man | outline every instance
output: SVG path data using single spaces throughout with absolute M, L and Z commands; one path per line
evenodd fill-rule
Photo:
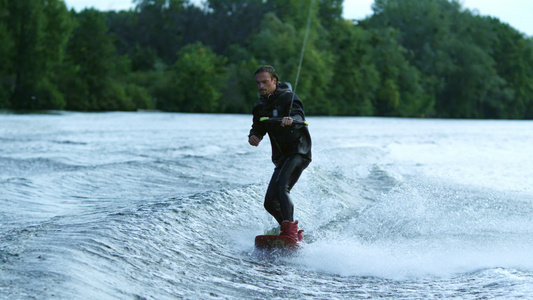
M 303 104 L 296 94 L 292 92 L 290 84 L 285 82 L 279 82 L 279 78 L 272 66 L 260 66 L 255 73 L 255 78 L 259 94 L 259 99 L 253 107 L 253 122 L 249 137 L 249 145 L 258 146 L 264 135 L 268 133 L 272 148 L 272 160 L 275 167 L 265 198 L 264 207 L 276 220 L 281 226 L 281 235 L 288 236 L 296 242 L 303 240 L 303 230 L 298 230 L 297 223 L 293 218 L 294 206 L 289 195 L 290 191 L 299 178 L 303 171 L 311 161 L 311 138 L 306 125 L 296 125 L 292 122 L 301 124 L 305 119 Z M 263 122 L 259 120 L 263 117 L 278 118 L 278 122 Z

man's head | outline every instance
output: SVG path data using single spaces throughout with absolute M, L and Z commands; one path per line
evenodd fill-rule
M 255 73 L 255 77 L 256 83 L 259 93 L 263 96 L 267 96 L 272 93 L 276 90 L 276 86 L 278 82 L 278 76 L 275 71 L 273 67 L 268 65 L 266 65 L 258 68 Z

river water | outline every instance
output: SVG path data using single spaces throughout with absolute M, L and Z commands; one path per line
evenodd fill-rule
M 257 149 L 246 144 L 252 117 L 243 115 L 157 113 L 78 113 L 60 112 L 44 115 L 0 114 L 0 299 L 348 299 L 389 297 L 399 299 L 454 298 L 463 299 L 533 297 L 533 121 L 397 119 L 390 118 L 309 117 L 310 131 L 313 138 L 313 161 L 292 191 L 296 216 L 308 242 L 295 253 L 264 253 L 254 249 L 253 238 L 276 226 L 261 205 L 272 170 L 268 138 Z

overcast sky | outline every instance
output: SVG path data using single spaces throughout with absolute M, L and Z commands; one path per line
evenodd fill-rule
M 463 7 L 473 10 L 477 10 L 480 15 L 488 15 L 496 17 L 503 22 L 507 23 L 528 36 L 533 36 L 533 0 L 462 0 Z M 99 10 L 119 10 L 133 8 L 132 0 L 65 0 L 68 7 L 73 8 L 78 11 L 86 7 L 93 7 Z M 361 19 L 372 13 L 371 6 L 374 0 L 344 0 L 344 18 L 349 19 Z M 192 2 L 200 3 L 202 0 L 193 0 Z

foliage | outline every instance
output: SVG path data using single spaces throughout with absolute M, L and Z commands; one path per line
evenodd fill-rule
M 170 81 L 164 94 L 160 94 L 157 104 L 157 108 L 170 111 L 203 112 L 217 112 L 219 100 L 222 95 L 220 91 L 223 80 L 224 66 L 226 62 L 224 58 L 216 55 L 210 48 L 206 47 L 200 43 L 196 43 L 184 47 L 178 54 L 179 57 L 169 73 L 169 77 Z
M 200 7 L 187 0 L 134 0 L 136 6 L 133 10 L 103 12 L 92 9 L 68 12 L 63 0 L 0 0 L 0 108 L 19 109 L 64 109 L 88 111 L 154 109 L 189 112 L 249 113 L 256 97 L 253 73 L 258 65 L 273 64 L 283 80 L 291 82 L 309 114 L 416 117 L 532 119 L 533 114 L 533 39 L 495 18 L 482 16 L 462 7 L 460 0 L 375 0 L 372 15 L 363 20 L 343 20 L 342 15 L 343 0 L 206 0 Z M 301 62 L 300 57 L 306 34 L 307 38 Z
M 333 68 L 335 71 L 327 88 L 328 93 L 327 97 L 335 103 L 339 114 L 346 115 L 360 115 L 369 116 L 374 115 L 375 110 L 373 101 L 379 86 L 380 75 L 374 62 L 373 51 L 370 41 L 372 35 L 370 32 L 355 26 L 350 22 L 339 20 L 337 24 L 332 28 L 330 41 L 333 48 L 338 50 L 338 54 L 334 57 Z
M 109 110 L 133 110 L 137 108 L 146 108 L 147 100 L 138 100 L 140 96 L 146 97 L 142 87 L 133 87 L 123 79 L 129 64 L 126 59 L 117 55 L 113 38 L 109 33 L 104 15 L 100 12 L 93 9 L 87 9 L 75 16 L 78 24 L 72 35 L 68 48 L 68 56 L 65 66 L 67 76 L 62 86 L 63 92 L 68 100 L 68 109 L 86 111 Z
M 505 26 L 492 22 L 488 19 L 477 16 L 466 10 L 462 10 L 459 1 L 435 0 L 420 1 L 414 0 L 376 0 L 374 4 L 374 14 L 368 21 L 369 26 L 375 28 L 394 28 L 400 31 L 398 42 L 411 52 L 410 63 L 423 73 L 422 85 L 428 97 L 434 99 L 435 115 L 439 117 L 483 118 L 518 118 L 523 117 L 517 111 L 524 111 L 514 95 L 518 89 L 512 86 L 505 78 L 504 72 L 498 71 L 497 61 L 501 63 L 506 54 L 498 48 L 499 40 L 511 38 L 511 32 L 498 36 L 495 32 L 502 34 Z M 514 51 L 519 51 L 516 47 L 511 50 L 518 59 L 510 59 L 514 63 L 528 56 Z M 523 36 L 515 36 L 511 44 L 520 46 L 520 41 L 525 40 Z M 526 70 L 531 70 L 531 65 L 519 64 Z M 515 113 L 506 113 L 510 109 Z
M 0 107 L 9 107 L 10 105 L 8 100 L 12 91 L 12 81 L 11 68 L 14 43 L 13 38 L 12 40 L 8 19 L 9 21 L 10 11 L 8 5 L 8 0 L 0 0 L 0 41 L 3 41 L 0 44 Z
M 11 58 L 6 69 L 3 77 L 12 78 L 12 85 L 9 106 L 18 109 L 62 109 L 65 105 L 64 99 L 58 89 L 55 75 L 57 70 L 61 65 L 64 55 L 64 49 L 69 37 L 72 25 L 64 2 L 59 0 L 38 1 L 24 0 L 18 1 L 9 1 L 7 7 L 9 11 L 6 18 L 7 22 L 7 31 L 11 34 L 6 38 L 7 42 L 4 55 Z

